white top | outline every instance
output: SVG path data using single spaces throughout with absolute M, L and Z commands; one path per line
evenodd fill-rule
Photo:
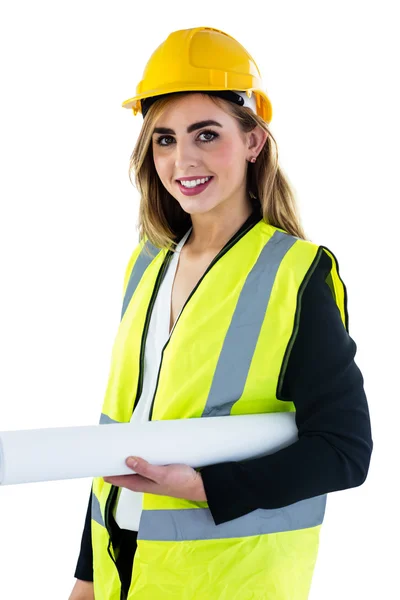
M 151 315 L 145 349 L 143 386 L 140 398 L 133 412 L 130 423 L 148 422 L 151 403 L 154 394 L 160 363 L 162 350 L 170 335 L 169 331 L 172 288 L 178 264 L 180 251 L 193 228 L 191 227 L 178 244 L 169 264 L 165 275 L 158 291 Z M 138 532 L 142 506 L 143 493 L 129 490 L 122 487 L 119 489 L 114 511 L 114 518 L 120 528 Z M 175 325 L 175 320 L 171 333 Z

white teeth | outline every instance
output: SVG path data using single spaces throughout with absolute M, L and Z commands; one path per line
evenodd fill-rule
M 181 185 L 182 185 L 185 187 L 191 188 L 204 183 L 210 179 L 210 177 L 208 177 L 204 178 L 190 181 L 180 181 Z

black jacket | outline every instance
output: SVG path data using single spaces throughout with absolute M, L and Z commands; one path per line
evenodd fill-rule
M 273 454 L 247 461 L 234 461 L 203 467 L 201 471 L 209 508 L 216 525 L 239 517 L 259 508 L 270 509 L 284 506 L 315 496 L 362 485 L 367 476 L 373 446 L 369 411 L 360 370 L 354 360 L 357 346 L 345 329 L 336 303 L 326 280 L 331 268 L 331 258 L 323 251 L 317 265 L 304 290 L 301 301 L 299 327 L 290 355 L 279 400 L 293 402 L 296 408 L 296 420 L 299 441 Z M 91 538 L 91 493 L 86 518 L 75 575 L 78 579 L 93 581 L 93 560 Z M 127 555 L 126 573 L 131 569 L 133 555 L 136 548 L 135 535 L 131 535 L 129 544 L 135 547 Z M 254 212 L 243 226 L 253 219 L 260 220 Z M 122 552 L 120 563 L 125 560 Z

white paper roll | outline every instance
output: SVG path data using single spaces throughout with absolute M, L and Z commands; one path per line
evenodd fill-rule
M 89 477 L 103 477 L 135 473 L 125 463 L 127 456 L 136 455 L 155 465 L 164 465 L 182 463 L 190 465 L 194 468 L 227 461 L 236 461 L 259 457 L 276 451 L 293 443 L 298 439 L 294 412 L 153 421 L 137 424 L 130 423 L 72 427 L 63 427 L 0 432 L 0 485 L 5 485 Z

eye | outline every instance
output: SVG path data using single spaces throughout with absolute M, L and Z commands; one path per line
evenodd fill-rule
M 209 136 L 209 135 L 213 136 L 212 139 L 203 140 L 205 144 L 213 141 L 218 137 L 218 134 L 212 131 L 204 131 L 199 135 L 204 135 Z
M 209 136 L 209 135 L 213 136 L 211 139 L 199 140 L 203 143 L 209 143 L 213 141 L 220 136 L 219 135 L 219 134 L 210 130 L 208 130 L 200 133 L 198 137 L 205 135 L 205 136 Z M 156 139 L 156 143 L 161 146 L 169 146 L 170 144 L 169 143 L 165 144 L 161 142 L 166 139 L 168 139 L 173 140 L 174 138 L 170 136 L 164 136 L 161 136 Z
M 162 140 L 167 139 L 174 139 L 170 137 L 172 136 L 161 136 L 156 139 L 156 143 L 161 146 L 170 145 L 168 144 L 161 144 Z

